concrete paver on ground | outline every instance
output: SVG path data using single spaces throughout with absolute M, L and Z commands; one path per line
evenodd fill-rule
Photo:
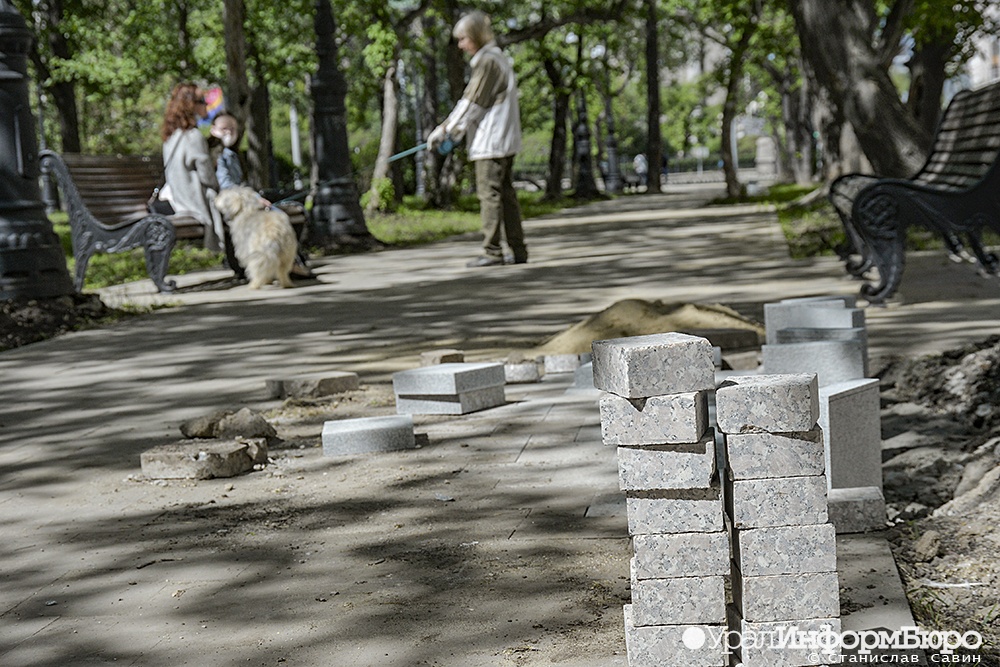
M 540 384 L 507 387 L 508 405 L 472 415 L 418 417 L 417 432 L 427 437 L 422 448 L 358 458 L 326 458 L 313 443 L 273 450 L 268 469 L 228 480 L 151 482 L 139 476 L 140 452 L 179 438 L 180 422 L 226 406 L 275 407 L 265 394 L 265 379 L 321 370 L 357 371 L 363 385 L 385 385 L 393 372 L 418 366 L 420 353 L 435 348 L 463 348 L 469 360 L 494 360 L 535 345 L 591 314 L 625 298 L 726 304 L 751 314 L 782 298 L 857 291 L 836 259 L 791 260 L 773 212 L 763 207 L 700 208 L 717 186 L 684 186 L 662 194 L 599 203 L 525 222 L 532 259 L 527 265 L 468 270 L 463 263 L 479 249 L 469 240 L 317 260 L 318 281 L 288 290 L 232 287 L 221 272 L 180 277 L 178 294 L 155 295 L 148 281 L 103 291 L 106 302 L 174 305 L 104 329 L 81 332 L 0 354 L 0 609 L 0 664 L 28 667 L 114 664 L 150 667 L 254 665 L 548 665 L 608 667 L 625 665 L 620 604 L 628 598 L 629 541 L 618 495 L 614 451 L 601 445 L 595 394 L 571 389 L 571 376 L 551 376 Z M 871 356 L 930 353 L 994 333 L 1000 301 L 999 283 L 929 252 L 910 257 L 899 300 L 887 308 L 867 310 Z M 903 623 L 907 612 L 896 603 L 889 614 L 876 622 Z M 319 441 L 320 418 L 311 437 L 296 432 L 302 443 Z M 854 541 L 842 553 L 874 554 Z M 375 412 L 394 413 L 390 400 Z

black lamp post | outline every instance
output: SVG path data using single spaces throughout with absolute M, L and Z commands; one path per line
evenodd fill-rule
M 27 56 L 33 36 L 24 20 L 7 0 L 0 0 L 0 300 L 58 297 L 74 293 L 61 244 L 45 214 L 40 192 L 37 147 L 34 122 L 30 107 L 27 74 Z
M 352 174 L 347 136 L 345 99 L 347 90 L 347 83 L 339 68 L 338 51 L 335 40 L 335 24 L 329 0 L 317 0 L 315 22 L 318 69 L 311 86 L 314 108 L 314 154 L 317 165 L 318 186 L 314 198 L 308 239 L 311 244 L 324 247 L 347 245 L 368 246 L 378 243 L 367 229 L 356 186 Z

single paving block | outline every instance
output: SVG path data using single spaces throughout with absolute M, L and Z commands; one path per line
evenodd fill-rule
M 843 341 L 815 341 L 761 346 L 762 372 L 768 374 L 805 373 L 816 373 L 820 387 L 840 382 L 862 378 L 866 375 L 866 355 L 862 343 L 856 339 Z
M 629 492 L 626 498 L 626 508 L 629 531 L 630 535 L 699 532 L 717 532 L 723 530 L 723 517 L 724 511 L 720 488 L 717 483 L 708 489 L 697 489 L 665 490 L 642 492 Z
M 744 576 L 761 576 L 836 571 L 836 533 L 832 523 L 810 525 L 773 527 L 743 530 L 735 529 L 732 536 L 733 560 Z
M 716 477 L 715 432 L 709 431 L 698 444 L 644 446 L 640 447 L 618 447 L 617 452 L 620 488 L 624 491 L 641 491 L 667 489 L 709 489 Z
M 232 477 L 252 470 L 255 464 L 267 462 L 267 446 L 265 438 L 247 438 L 239 440 L 225 439 L 212 440 L 200 439 L 184 440 L 174 443 L 155 447 L 142 453 L 140 457 L 142 472 L 146 477 L 154 479 L 206 479 Z
M 397 396 L 396 401 L 397 414 L 465 414 L 503 405 L 506 403 L 504 387 L 502 385 L 463 392 L 455 395 Z
M 590 354 L 548 354 L 543 356 L 544 372 L 548 374 L 574 373 L 579 366 L 590 361 Z
M 713 348 L 710 342 L 704 338 L 678 333 L 665 333 L 649 335 L 593 341 L 594 385 L 599 389 L 627 398 L 645 398 L 676 393 L 709 390 L 715 387 Z
M 745 621 L 737 617 L 730 627 L 740 629 L 742 640 L 738 656 L 744 667 L 813 667 L 817 665 L 841 665 L 841 648 L 839 642 L 842 625 L 839 617 L 759 623 Z
M 819 391 L 819 424 L 823 430 L 826 448 L 829 481 L 831 488 L 849 488 L 874 486 L 881 489 L 883 485 L 882 463 L 881 412 L 879 381 L 875 379 L 860 379 L 821 387 Z
M 724 433 L 733 434 L 764 431 L 774 433 L 802 432 L 814 429 L 819 417 L 818 383 L 815 373 L 803 374 L 761 375 L 733 376 L 721 383 L 716 391 L 716 418 L 719 429 Z
M 623 610 L 628 667 L 722 667 L 729 664 L 723 637 L 727 630 L 725 625 L 710 626 L 688 625 L 635 626 L 633 618 L 634 605 L 625 605 Z
M 634 622 L 637 627 L 644 626 L 695 624 L 718 625 L 726 623 L 726 599 L 724 576 L 684 577 L 657 579 L 632 580 L 631 588 Z
M 838 534 L 867 532 L 883 530 L 887 527 L 886 505 L 882 491 L 879 487 L 857 487 L 853 488 L 833 489 L 828 490 L 829 520 L 835 527 Z
M 639 579 L 683 577 L 722 576 L 730 573 L 730 547 L 727 533 L 721 531 L 712 533 L 689 533 L 638 535 L 633 536 L 633 547 L 634 555 L 631 562 L 632 578 Z
M 353 455 L 392 451 L 413 448 L 416 444 L 412 417 L 408 415 L 400 415 L 325 421 L 322 433 L 323 455 L 329 456 Z
M 513 362 L 505 362 L 504 366 L 505 382 L 508 384 L 518 384 L 539 382 L 543 374 L 538 362 L 533 360 Z
M 778 332 L 790 328 L 826 328 L 841 329 L 865 327 L 864 309 L 855 308 L 842 299 L 824 300 L 802 301 L 791 300 L 778 303 L 769 303 L 764 305 L 764 316 L 767 344 L 778 344 Z
M 839 584 L 838 576 L 835 571 L 818 573 L 788 574 L 765 576 L 746 576 L 733 567 L 733 594 L 734 602 L 744 620 L 750 622 L 764 622 L 787 621 L 802 619 L 824 619 L 840 616 Z
M 357 373 L 332 371 L 299 375 L 287 378 L 270 379 L 266 380 L 267 396 L 272 399 L 297 398 L 314 398 L 338 394 L 359 389 L 359 378 Z
M 605 394 L 600 400 L 601 424 L 604 444 L 613 445 L 649 445 L 699 442 L 708 427 L 707 392 L 699 391 L 636 399 L 629 399 L 613 394 Z
M 825 452 L 822 430 L 815 428 L 809 431 L 794 433 L 752 433 L 725 435 L 728 477 L 735 480 L 820 475 L 824 475 L 826 468 Z
M 505 382 L 504 363 L 445 363 L 393 373 L 393 387 L 397 397 L 409 397 L 416 396 L 423 397 L 435 395 L 452 396 L 484 388 L 503 386 Z
M 828 522 L 827 483 L 825 475 L 790 477 L 772 479 L 726 480 L 726 499 L 727 511 L 734 527 L 743 529 L 795 525 L 823 524 Z

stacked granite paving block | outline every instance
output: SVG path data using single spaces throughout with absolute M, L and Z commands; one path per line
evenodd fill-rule
M 465 414 L 505 404 L 504 386 L 505 382 L 504 363 L 444 363 L 395 373 L 392 377 L 398 414 Z
M 820 424 L 825 441 L 830 512 L 838 532 L 860 532 L 885 528 L 885 506 L 882 492 L 880 409 L 878 380 L 867 379 L 867 337 L 863 310 L 854 307 L 853 299 L 845 297 L 821 297 L 804 299 L 792 299 L 764 305 L 767 344 L 762 347 L 762 372 L 769 374 L 782 373 L 817 373 L 819 382 Z
M 722 497 L 717 473 L 713 431 L 708 426 L 707 394 L 714 386 L 713 348 L 706 339 L 675 333 L 598 341 L 593 344 L 593 386 L 606 392 L 600 403 L 603 442 L 617 447 L 620 485 L 626 496 L 629 531 L 633 538 L 634 555 L 631 563 L 632 603 L 624 609 L 629 666 L 634 667 L 661 667 L 667 665 L 726 665 L 725 643 L 691 641 L 692 634 L 713 630 L 718 637 L 726 628 L 726 584 L 730 570 L 728 537 L 724 529 Z
M 837 662 L 835 653 L 817 656 L 816 647 L 782 648 L 768 639 L 778 631 L 839 631 L 839 584 L 836 569 L 836 532 L 828 516 L 825 448 L 819 427 L 819 389 L 815 374 L 737 376 L 722 383 L 716 390 L 716 419 L 726 443 L 725 502 L 731 541 L 733 606 L 730 610 L 730 629 L 739 631 L 744 639 L 737 656 L 745 667 L 792 667 Z

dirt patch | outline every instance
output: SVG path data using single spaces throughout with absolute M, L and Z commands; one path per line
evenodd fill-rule
M 923 626 L 939 630 L 978 631 L 985 637 L 981 664 L 1000 666 L 1000 559 L 1000 535 L 995 528 L 1000 520 L 1000 355 L 1000 337 L 992 337 L 978 344 L 914 360 L 896 359 L 879 373 L 882 382 L 885 494 L 890 517 L 895 523 L 890 539 L 916 620 Z
M 24 300 L 20 299 L 0 301 L 0 351 L 11 349 L 46 340 L 70 331 L 100 325 L 123 313 L 107 306 L 95 294 L 76 294 L 57 298 Z

